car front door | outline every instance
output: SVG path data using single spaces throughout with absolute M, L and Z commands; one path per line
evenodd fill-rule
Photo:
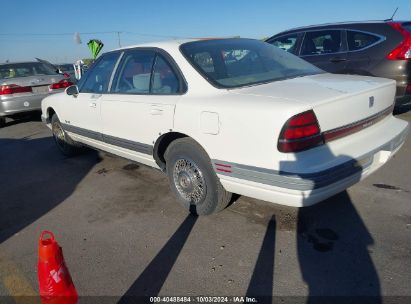
M 72 132 L 89 139 L 97 140 L 101 140 L 101 118 L 100 114 L 101 102 L 101 97 L 106 94 L 113 70 L 114 67 L 119 57 L 117 52 L 103 54 L 79 83 L 79 94 L 76 96 L 70 96 L 63 106 L 64 108 L 64 115 L 62 123 L 67 131 Z
M 345 73 L 346 63 L 347 65 L 347 53 L 345 39 L 345 31 L 333 29 L 331 30 L 323 30 L 307 31 L 304 36 L 301 48 L 300 57 L 305 60 L 330 73 Z
M 134 156 L 133 158 L 143 163 L 147 163 L 147 160 L 152 161 L 152 153 L 154 142 L 159 136 L 173 128 L 174 108 L 183 91 L 182 78 L 176 68 L 171 62 L 167 55 L 152 49 L 132 49 L 124 53 L 113 80 L 109 94 L 103 96 L 101 109 L 103 136 L 106 143 L 111 145 L 115 148 L 121 148 L 123 153 L 129 153 Z
M 271 38 L 266 41 L 266 42 L 271 44 L 277 47 L 293 54 L 297 55 L 301 44 L 301 42 L 303 35 L 302 33 L 292 33 L 290 34 L 283 35 L 276 37 Z

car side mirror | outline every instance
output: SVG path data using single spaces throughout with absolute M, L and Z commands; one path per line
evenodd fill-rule
M 76 85 L 72 85 L 72 86 L 67 87 L 65 91 L 67 95 L 75 97 L 79 94 L 78 87 Z

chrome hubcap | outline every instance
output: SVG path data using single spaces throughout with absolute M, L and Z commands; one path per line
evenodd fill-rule
M 179 193 L 188 203 L 192 203 L 196 204 L 200 202 L 205 198 L 206 192 L 206 183 L 202 173 L 198 166 L 191 160 L 187 159 L 178 159 L 174 166 L 173 175 L 174 183 Z
M 55 123 L 53 125 L 53 134 L 56 140 L 57 143 L 61 148 L 64 144 L 65 140 L 65 135 L 64 131 L 60 125 L 61 124 Z

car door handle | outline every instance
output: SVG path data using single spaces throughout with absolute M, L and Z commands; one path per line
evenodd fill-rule
M 163 110 L 159 108 L 153 108 L 150 110 L 150 114 L 153 115 L 161 115 L 163 114 Z
M 334 57 L 332 58 L 328 61 L 335 63 L 346 61 L 347 61 L 347 59 L 342 57 Z
M 89 107 L 96 108 L 97 104 L 98 103 L 93 102 L 88 105 L 91 106 Z
M 162 115 L 163 113 L 163 107 L 160 105 L 156 104 L 152 104 L 151 106 L 150 113 L 152 115 Z

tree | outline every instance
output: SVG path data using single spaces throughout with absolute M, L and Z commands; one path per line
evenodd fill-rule
M 83 61 L 85 65 L 89 66 L 95 61 L 91 58 L 86 58 L 81 60 Z

